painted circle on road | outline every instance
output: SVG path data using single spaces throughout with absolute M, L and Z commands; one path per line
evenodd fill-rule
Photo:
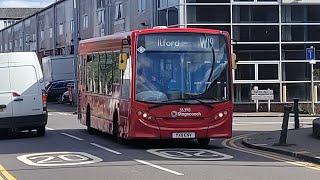
M 49 152 L 45 153 L 40 153 L 30 154 L 19 156 L 18 155 L 17 159 L 26 164 L 32 166 L 69 166 L 84 165 L 88 164 L 97 163 L 103 161 L 102 159 L 87 153 L 81 152 Z
M 206 161 L 214 161 L 231 159 L 234 157 L 229 155 L 210 150 L 202 149 L 151 149 L 146 151 L 150 153 L 164 158 L 170 159 L 181 160 L 187 160 Z

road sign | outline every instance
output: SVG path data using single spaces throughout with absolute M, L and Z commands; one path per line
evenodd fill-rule
M 270 94 L 266 95 L 254 95 L 250 96 L 252 97 L 252 100 L 274 100 L 274 95 L 273 94 Z
M 223 160 L 231 159 L 234 157 L 229 155 L 210 150 L 202 149 L 149 149 L 151 150 L 147 150 L 147 152 L 165 158 L 169 159 L 184 160 L 206 161 Z
M 100 162 L 103 160 L 99 158 L 84 152 L 50 152 L 46 153 L 39 153 L 23 155 L 16 158 L 26 164 L 32 166 L 52 167 L 61 166 L 69 166 L 82 165 L 95 163 Z
M 315 47 L 311 46 L 310 48 L 306 48 L 306 60 L 309 60 L 311 64 L 315 64 Z
M 273 94 L 273 90 L 267 89 L 269 90 L 253 90 L 252 89 L 251 94 L 256 95 L 268 95 Z

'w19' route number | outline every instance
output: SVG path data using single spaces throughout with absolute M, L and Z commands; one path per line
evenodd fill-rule
M 89 154 L 81 152 L 49 152 L 47 153 L 40 153 L 24 155 L 17 157 L 17 159 L 28 165 L 35 166 L 66 166 L 79 165 L 90 164 L 100 162 L 103 160 L 99 158 Z

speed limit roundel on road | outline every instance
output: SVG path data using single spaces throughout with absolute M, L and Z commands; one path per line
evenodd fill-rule
M 32 166 L 69 166 L 82 165 L 95 163 L 103 161 L 102 160 L 102 159 L 87 153 L 81 152 L 49 152 L 45 153 L 39 153 L 23 155 L 16 158 L 26 164 Z
M 150 153 L 164 158 L 170 159 L 181 160 L 211 160 L 209 161 L 218 160 L 224 160 L 231 159 L 234 157 L 232 156 L 214 151 L 205 149 L 151 149 L 146 151 Z

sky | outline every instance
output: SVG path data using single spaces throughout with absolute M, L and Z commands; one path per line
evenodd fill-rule
M 0 0 L 0 8 L 42 8 L 47 6 L 52 3 L 56 1 L 57 0 Z

